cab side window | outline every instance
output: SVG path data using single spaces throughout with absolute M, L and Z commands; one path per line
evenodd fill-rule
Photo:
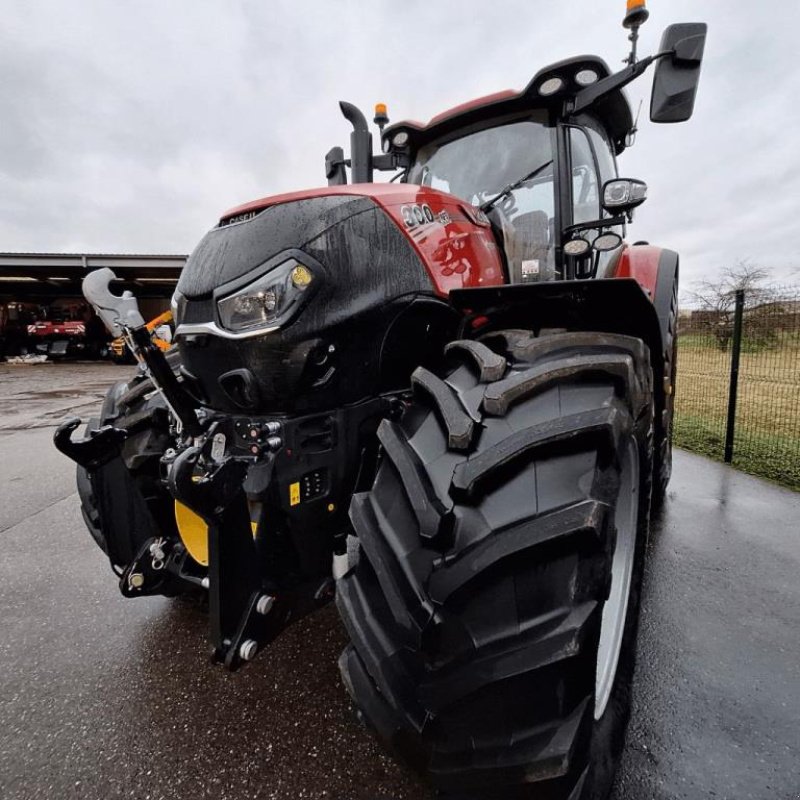
M 605 182 L 617 177 L 616 163 L 611 148 L 604 135 L 595 128 L 590 118 L 581 121 L 586 126 L 569 128 L 572 183 L 573 224 L 609 218 L 613 215 L 603 209 L 601 203 L 602 186 Z M 593 273 L 598 277 L 604 277 L 616 262 L 621 251 L 618 249 L 594 254 Z M 582 237 L 592 242 L 600 233 L 596 230 L 589 230 L 581 233 Z M 624 237 L 624 227 L 616 226 L 610 229 Z
M 608 181 L 618 177 L 617 167 L 612 147 L 605 135 L 601 132 L 592 119 L 588 117 L 585 129 L 593 148 L 599 169 L 599 192 L 602 193 L 602 186 Z M 598 254 L 597 263 L 597 277 L 606 277 L 608 272 L 616 263 L 621 251 L 619 249 L 612 251 Z M 615 226 L 607 229 L 625 237 L 625 226 Z M 600 208 L 600 218 L 606 218 L 614 216 L 612 213 Z
M 600 218 L 600 190 L 598 173 L 592 149 L 585 131 L 579 128 L 571 127 L 569 131 L 572 181 L 573 223 L 589 222 Z
M 615 159 L 610 145 L 603 134 L 602 134 L 591 125 L 587 125 L 585 129 L 587 135 L 593 148 L 599 170 L 599 183 L 600 191 L 602 191 L 602 186 L 608 181 L 618 177 Z M 608 212 L 603 212 L 603 216 L 613 216 Z

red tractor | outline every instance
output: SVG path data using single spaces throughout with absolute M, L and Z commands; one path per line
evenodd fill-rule
M 110 270 L 90 274 L 84 291 L 115 335 L 126 334 L 143 366 L 134 379 L 113 387 L 84 439 L 72 440 L 78 419 L 59 428 L 55 444 L 79 464 L 79 486 L 87 525 L 109 558 L 126 597 L 206 591 L 215 658 L 231 669 L 249 661 L 292 621 L 335 598 L 351 641 L 339 659 L 343 680 L 362 718 L 391 749 L 448 797 L 606 798 L 619 760 L 629 713 L 642 577 L 651 508 L 662 501 L 670 475 L 678 257 L 673 251 L 622 240 L 634 208 L 645 200 L 645 183 L 618 177 L 616 158 L 632 141 L 636 126 L 622 88 L 655 64 L 651 120 L 681 122 L 692 114 L 706 34 L 705 24 L 672 25 L 654 56 L 636 59 L 637 28 L 647 14 L 642 0 L 630 0 L 627 21 L 634 47 L 626 67 L 614 75 L 600 58 L 583 55 L 541 69 L 522 92 L 507 91 L 457 107 L 425 123 L 388 125 L 384 107 L 376 109 L 383 154 L 374 156 L 366 119 L 353 105 L 341 104 L 353 127 L 350 158 L 336 147 L 326 157 L 328 188 L 264 198 L 225 213 L 188 259 L 173 299 L 176 346 L 165 355 L 153 345 L 133 297 L 109 293 Z M 373 183 L 373 170 L 396 170 L 394 183 Z

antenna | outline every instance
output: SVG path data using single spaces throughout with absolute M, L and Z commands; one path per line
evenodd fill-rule
M 640 100 L 633 126 L 627 134 L 625 140 L 625 146 L 629 148 L 632 147 L 635 142 L 638 131 L 638 123 L 643 102 L 640 98 Z
M 637 64 L 637 46 L 639 35 L 639 28 L 649 17 L 649 12 L 646 7 L 646 0 L 627 0 L 627 8 L 626 15 L 623 21 L 623 26 L 631 31 L 628 38 L 631 43 L 631 51 L 628 57 L 624 62 L 631 66 Z

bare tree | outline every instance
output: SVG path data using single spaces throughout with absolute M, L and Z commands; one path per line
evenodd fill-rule
M 770 276 L 766 269 L 744 262 L 739 262 L 735 265 L 724 269 L 717 279 L 697 282 L 695 290 L 689 294 L 699 306 L 705 324 L 713 333 L 721 350 L 726 350 L 733 334 L 733 325 L 737 291 L 744 291 L 745 309 L 756 309 L 772 300 L 773 291 L 762 283 Z

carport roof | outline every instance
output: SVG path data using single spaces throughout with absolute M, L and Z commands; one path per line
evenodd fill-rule
M 174 286 L 187 257 L 183 255 L 155 254 L 90 254 L 68 253 L 0 253 L 0 297 L 47 297 L 81 295 L 80 282 L 87 273 L 102 267 L 110 267 L 125 284 L 123 288 L 129 288 L 141 295 L 163 294 L 165 288 Z
M 155 277 L 163 277 L 165 271 L 177 274 L 183 266 L 187 257 L 183 255 L 149 254 L 80 254 L 58 253 L 0 253 L 0 276 L 15 276 L 35 278 L 62 277 L 77 277 L 97 268 L 108 267 L 128 273 L 135 272 L 138 277 L 145 277 L 150 273 Z

